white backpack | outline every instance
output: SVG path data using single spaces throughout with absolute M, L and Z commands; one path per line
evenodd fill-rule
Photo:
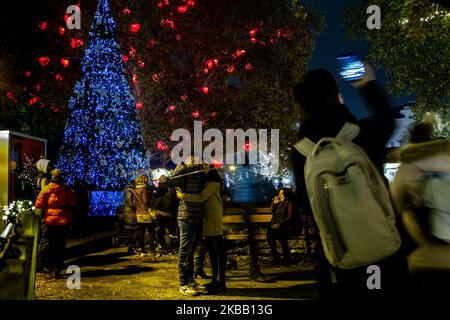
M 426 177 L 423 193 L 424 199 L 423 207 L 428 208 L 427 222 L 430 233 L 437 238 L 445 242 L 450 243 L 450 173 L 432 172 L 425 173 Z
M 325 255 L 330 264 L 340 269 L 349 269 L 374 263 L 393 254 L 399 249 L 401 242 L 395 222 L 395 215 L 388 189 L 383 179 L 375 167 L 362 149 L 351 142 L 359 133 L 359 126 L 346 122 L 336 138 L 328 137 L 323 138 L 316 144 L 306 138 L 297 142 L 294 146 L 298 151 L 307 157 L 304 170 L 306 186 L 314 217 L 318 227 Z

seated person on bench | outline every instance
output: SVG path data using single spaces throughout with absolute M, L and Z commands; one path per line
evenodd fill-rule
M 285 188 L 281 188 L 277 196 L 272 199 L 271 210 L 273 216 L 271 221 L 270 226 L 267 230 L 266 235 L 271 251 L 272 259 L 273 257 L 272 265 L 288 264 L 292 263 L 288 241 L 289 236 L 299 225 L 299 220 L 298 207 L 294 201 L 294 194 L 292 190 Z M 281 260 L 277 249 L 276 239 L 280 242 L 283 254 L 283 260 Z

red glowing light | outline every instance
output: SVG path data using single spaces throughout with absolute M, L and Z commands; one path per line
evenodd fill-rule
M 134 23 L 130 25 L 130 31 L 134 33 L 138 32 L 140 29 L 140 24 L 138 23 Z
M 235 67 L 233 66 L 228 66 L 227 69 L 228 74 L 229 73 L 233 73 L 235 69 Z
M 214 63 L 212 59 L 206 61 L 206 65 L 208 69 L 212 69 L 214 67 Z
M 253 146 L 248 142 L 246 142 L 243 147 L 243 150 L 246 152 L 250 152 L 253 148 Z
M 136 109 L 141 110 L 143 106 L 142 102 L 137 102 L 136 105 Z
M 188 96 L 185 94 L 180 97 L 183 102 L 186 102 L 188 100 Z
M 126 63 L 128 62 L 129 58 L 127 55 L 123 54 L 122 57 L 123 62 Z
M 158 82 L 159 81 L 159 77 L 158 74 L 154 74 L 152 75 L 152 79 L 154 82 Z
M 14 100 L 15 98 L 12 92 L 10 91 L 6 93 L 7 98 L 10 100 Z
M 215 117 L 216 116 L 216 112 L 212 112 L 210 115 L 212 116 L 210 117 Z
M 163 7 L 163 3 L 161 1 L 157 3 L 157 5 L 160 9 L 161 8 Z
M 137 77 L 137 75 L 135 74 L 132 75 L 132 80 L 133 84 L 136 84 L 138 82 Z
M 222 162 L 218 160 L 214 159 L 213 158 L 212 163 L 214 167 L 214 168 L 219 169 L 221 166 L 222 168 Z
M 175 112 L 176 106 L 174 105 L 170 105 L 169 108 L 169 110 L 173 112 L 174 110 Z
M 253 37 L 250 39 L 250 42 L 254 44 L 257 43 L 257 39 Z
M 194 111 L 193 110 L 192 115 L 195 119 L 199 118 L 199 114 L 200 116 L 199 111 Z
M 80 47 L 84 45 L 84 41 L 80 39 L 71 38 L 71 48 L 73 49 L 77 47 Z
M 36 85 L 36 91 L 39 92 L 40 91 L 40 87 L 39 83 L 37 84 Z
M 34 97 L 30 99 L 29 102 L 30 106 L 36 104 L 37 102 L 37 97 Z
M 43 31 L 46 30 L 47 26 L 47 22 L 45 21 L 41 22 L 39 25 L 38 23 L 38 28 Z
M 251 29 L 249 32 L 249 35 L 252 37 L 254 37 L 256 34 L 258 30 L 257 28 L 253 28 L 255 29 Z
M 157 142 L 157 146 L 158 150 L 162 151 L 166 151 L 168 148 L 167 144 L 166 146 L 164 142 L 165 141 L 159 140 Z
M 128 15 L 131 14 L 131 10 L 129 8 L 125 7 L 122 11 L 123 13 Z
M 68 14 L 66 13 L 64 16 L 64 20 L 67 26 L 67 24 L 69 19 L 70 19 Z
M 65 28 L 63 27 L 59 27 L 59 32 L 61 36 L 62 34 L 62 37 L 65 33 Z
M 246 51 L 242 49 L 238 49 L 235 53 L 232 54 L 233 58 L 238 58 L 243 56 L 246 52 Z
M 50 58 L 46 56 L 43 56 L 39 58 L 39 62 L 41 65 L 42 66 L 47 66 L 49 64 L 50 60 Z
M 65 68 L 66 68 L 70 65 L 70 61 L 69 60 L 65 58 L 61 58 L 60 61 L 61 65 Z
M 170 3 L 169 0 L 164 0 L 164 3 L 167 7 Z
M 55 80 L 62 81 L 63 79 L 63 78 L 60 74 L 56 74 L 55 78 L 57 79 Z
M 204 68 L 203 71 L 204 74 L 208 74 L 209 73 L 209 69 L 208 68 Z
M 136 53 L 136 48 L 135 50 L 132 46 L 129 51 L 129 55 L 132 57 L 134 57 Z
M 206 96 L 209 92 L 209 88 L 206 86 L 202 86 L 201 89 L 201 90 Z
M 195 6 L 195 2 L 193 1 L 189 1 L 188 0 L 187 5 L 193 7 Z
M 172 29 L 174 29 L 174 21 L 169 19 L 162 19 L 161 22 L 161 27 L 165 27 L 166 26 Z
M 143 61 L 139 60 L 138 62 L 138 66 L 142 68 L 146 65 L 145 64 Z
M 182 36 L 179 34 L 176 35 L 176 40 L 179 41 L 182 39 Z
M 251 63 L 247 63 L 245 66 L 245 69 L 249 71 L 254 69 L 253 65 Z
M 30 71 L 26 71 L 25 74 L 26 77 L 28 77 L 32 74 L 31 73 Z
M 186 5 L 181 5 L 177 7 L 177 11 L 182 14 L 186 13 L 186 12 L 188 8 Z

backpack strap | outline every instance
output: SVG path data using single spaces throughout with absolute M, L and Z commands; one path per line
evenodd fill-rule
M 302 139 L 298 141 L 294 144 L 294 148 L 299 152 L 306 157 L 310 155 L 311 154 L 313 150 L 315 145 L 312 141 L 305 137 L 305 138 Z
M 360 131 L 360 127 L 354 123 L 346 122 L 337 135 L 336 138 L 345 142 L 349 142 L 353 140 L 359 133 Z

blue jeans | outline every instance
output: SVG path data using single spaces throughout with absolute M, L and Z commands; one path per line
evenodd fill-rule
M 198 219 L 179 219 L 178 222 L 180 234 L 180 241 L 178 257 L 178 266 L 180 281 L 180 286 L 188 285 L 190 282 L 194 281 L 194 255 L 195 249 L 201 237 L 202 227 L 202 218 Z

